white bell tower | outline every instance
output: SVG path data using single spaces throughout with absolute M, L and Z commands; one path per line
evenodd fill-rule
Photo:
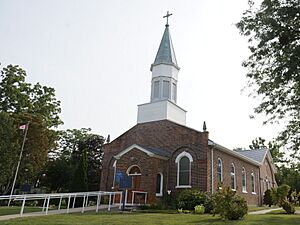
M 186 124 L 186 111 L 177 105 L 177 87 L 178 73 L 180 69 L 178 66 L 169 30 L 168 17 L 173 14 L 166 14 L 167 22 L 161 42 L 154 62 L 151 66 L 150 71 L 152 72 L 151 91 L 150 103 L 138 105 L 138 114 L 137 123 L 141 123 L 153 121 L 163 120 L 165 119 L 184 125 Z

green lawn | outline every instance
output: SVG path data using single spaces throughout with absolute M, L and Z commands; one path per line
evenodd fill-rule
M 270 206 L 272 207 L 264 206 L 248 206 L 248 212 L 258 211 L 262 210 L 276 208 L 280 208 L 277 206 Z
M 270 225 L 268 224 L 277 225 L 295 225 L 300 224 L 300 215 L 248 215 L 244 220 L 238 221 L 223 221 L 218 216 L 214 217 L 210 215 L 181 214 L 172 214 L 150 213 L 126 213 L 122 214 L 118 213 L 101 213 L 97 214 L 93 213 L 94 214 L 73 214 L 55 215 L 39 217 L 17 219 L 6 221 L 0 221 L 0 225 L 87 225 L 85 224 L 94 225 L 104 224 L 107 225 L 113 224 L 120 225 L 126 224 L 127 225 L 137 225 L 141 224 L 145 225 L 154 224 L 164 224 L 168 225 L 189 224 L 214 225 Z
M 20 212 L 21 207 L 17 206 L 12 206 L 10 207 L 0 207 L 0 216 L 5 215 L 15 214 L 19 214 Z M 24 211 L 24 213 L 33 212 L 42 211 L 42 208 L 39 208 L 35 207 L 25 206 Z

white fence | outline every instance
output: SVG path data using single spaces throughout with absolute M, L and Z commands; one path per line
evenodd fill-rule
M 21 201 L 22 205 L 20 211 L 20 216 L 22 216 L 24 211 L 26 201 L 43 200 L 43 205 L 42 210 L 47 216 L 51 199 L 59 199 L 58 211 L 59 209 L 60 211 L 63 198 L 64 199 L 67 199 L 67 204 L 66 213 L 69 213 L 70 210 L 71 200 L 73 200 L 72 204 L 72 208 L 75 208 L 75 204 L 76 198 L 82 198 L 83 200 L 82 208 L 81 212 L 83 213 L 88 205 L 88 201 L 89 197 L 97 197 L 96 208 L 97 213 L 101 204 L 101 199 L 108 195 L 108 211 L 110 211 L 112 206 L 116 205 L 115 201 L 117 196 L 119 195 L 119 210 L 122 206 L 122 192 L 109 192 L 99 191 L 97 192 L 89 192 L 67 193 L 63 193 L 41 194 L 36 194 L 14 195 L 8 195 L 0 196 L 0 200 L 4 200 Z

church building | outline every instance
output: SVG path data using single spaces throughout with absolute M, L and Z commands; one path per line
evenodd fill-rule
M 193 189 L 213 193 L 217 191 L 220 185 L 231 187 L 239 195 L 244 197 L 250 205 L 262 205 L 263 194 L 266 190 L 276 185 L 274 174 L 276 170 L 270 153 L 268 149 L 234 151 L 219 144 L 210 139 L 204 122 L 202 132 L 186 126 L 186 110 L 177 105 L 177 89 L 179 68 L 171 38 L 169 26 L 167 22 L 156 57 L 150 68 L 152 74 L 150 102 L 138 106 L 137 124 L 111 142 L 104 146 L 104 156 L 100 191 L 109 191 L 126 190 L 126 202 L 138 203 L 137 194 L 144 194 L 147 203 L 155 203 L 159 201 L 166 195 L 176 196 L 183 189 Z

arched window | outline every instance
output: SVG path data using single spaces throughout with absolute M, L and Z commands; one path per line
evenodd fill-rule
M 163 196 L 163 175 L 162 173 L 158 173 L 157 175 L 156 188 L 156 196 Z
M 269 188 L 269 182 L 267 176 L 266 178 L 266 190 L 270 189 Z
M 233 163 L 232 162 L 230 169 L 231 184 L 231 188 L 232 190 L 236 190 L 236 180 L 235 167 Z
M 223 181 L 223 174 L 222 161 L 219 157 L 217 163 L 217 170 L 218 184 L 221 184 Z
M 134 190 L 138 190 L 140 187 L 141 175 L 141 171 L 139 167 L 135 165 L 131 166 L 127 169 L 127 174 L 132 177 L 132 189 Z
M 246 171 L 244 167 L 242 169 L 242 192 L 246 192 L 245 193 L 247 192 L 246 187 Z
M 251 187 L 252 191 L 251 189 L 253 195 L 254 194 L 256 193 L 255 188 L 255 175 L 253 171 L 252 170 L 251 177 Z
M 187 188 L 191 187 L 191 163 L 193 160 L 192 156 L 188 153 L 184 151 L 177 156 L 175 161 L 177 164 L 177 188 Z

